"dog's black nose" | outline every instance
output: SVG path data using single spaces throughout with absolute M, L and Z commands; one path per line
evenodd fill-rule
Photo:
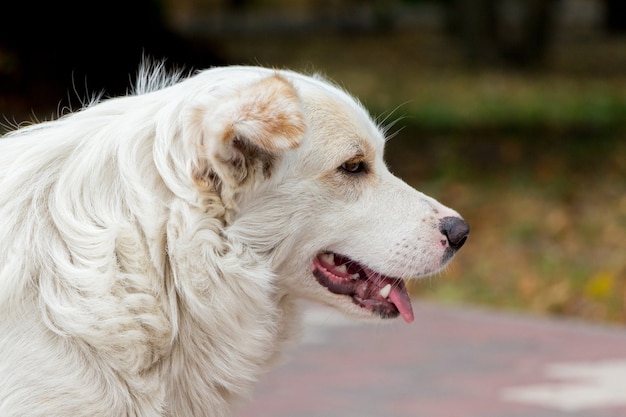
M 450 247 L 456 250 L 460 249 L 466 241 L 469 234 L 469 226 L 466 221 L 459 217 L 445 217 L 440 221 L 440 225 L 439 229 L 441 233 L 445 235 L 449 243 Z

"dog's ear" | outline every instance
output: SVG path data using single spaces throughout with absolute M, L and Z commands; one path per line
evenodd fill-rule
M 236 187 L 258 172 L 270 177 L 273 163 L 280 152 L 297 147 L 305 131 L 305 124 L 300 101 L 294 86 L 282 76 L 274 74 L 219 99 L 211 108 L 197 107 L 191 121 L 201 133 L 199 156 L 194 172 L 195 180 L 199 185 L 214 181 L 216 176 L 223 185 Z

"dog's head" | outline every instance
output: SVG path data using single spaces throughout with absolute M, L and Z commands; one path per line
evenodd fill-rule
M 342 90 L 319 78 L 308 77 L 291 72 L 243 68 L 224 75 L 240 81 L 215 93 L 211 104 L 198 105 L 192 113 L 190 124 L 194 136 L 202 138 L 198 160 L 193 169 L 196 186 L 217 189 L 227 212 L 225 233 L 230 240 L 270 259 L 275 273 L 278 290 L 330 305 L 356 317 L 402 317 L 408 322 L 413 320 L 412 306 L 403 279 L 430 275 L 444 268 L 465 241 L 469 232 L 468 224 L 454 211 L 412 188 L 390 173 L 383 160 L 384 134 L 359 103 Z

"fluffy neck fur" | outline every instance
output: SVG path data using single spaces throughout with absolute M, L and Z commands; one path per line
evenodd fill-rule
M 7 363 L 24 362 L 18 378 L 35 379 L 46 358 L 35 361 L 20 354 L 28 341 L 43 340 L 74 357 L 56 386 L 19 394 L 20 398 L 29 398 L 49 415 L 83 415 L 82 402 L 68 403 L 61 394 L 85 381 L 85 389 L 74 394 L 83 401 L 102 406 L 88 415 L 122 415 L 229 416 L 234 398 L 247 394 L 252 384 L 270 364 L 296 329 L 285 329 L 285 316 L 295 314 L 295 305 L 274 286 L 270 264 L 248 248 L 229 241 L 225 221 L 225 209 L 215 188 L 198 189 L 187 175 L 191 162 L 181 157 L 180 131 L 163 131 L 163 126 L 179 126 L 177 122 L 159 123 L 159 117 L 180 112 L 155 110 L 183 104 L 163 101 L 157 91 L 150 106 L 134 107 L 133 97 L 115 99 L 87 109 L 66 118 L 25 129 L 7 138 L 0 156 L 0 235 L 13 243 L 1 246 L 0 266 L 0 332 L 9 331 L 6 322 L 13 321 L 12 332 L 31 332 L 30 338 L 9 350 L 9 356 L 0 361 L 0 375 Z M 29 285 L 39 288 L 39 299 L 30 298 L 25 290 Z M 99 362 L 106 372 L 95 377 L 91 363 Z M 93 377 L 102 381 L 97 389 L 88 388 Z M 106 385 L 106 379 L 122 380 L 125 384 Z M 14 384 L 14 378 L 3 378 L 0 384 Z M 11 415 L 9 411 L 0 404 L 0 415 Z M 19 270 L 20 279 L 4 276 Z M 112 391 L 111 387 L 127 386 L 125 391 Z M 114 140 L 113 135 L 122 135 L 129 140 Z

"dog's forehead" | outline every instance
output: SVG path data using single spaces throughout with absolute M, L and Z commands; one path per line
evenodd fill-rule
M 373 159 L 382 156 L 385 144 L 384 134 L 380 128 L 372 119 L 365 107 L 354 97 L 339 86 L 319 75 L 306 75 L 295 71 L 243 66 L 210 70 L 206 72 L 207 76 L 211 75 L 211 84 L 213 88 L 221 84 L 227 89 L 236 86 L 244 86 L 261 78 L 277 75 L 285 79 L 293 85 L 300 99 L 307 124 L 307 137 L 316 143 L 311 146 L 326 148 L 324 145 L 332 146 L 337 152 L 343 150 L 347 155 L 358 147 L 355 153 L 361 152 Z
M 374 122 L 367 111 L 358 100 L 339 88 L 322 80 L 306 78 L 298 87 L 303 105 L 311 136 L 319 141 L 330 142 L 350 152 L 369 154 L 373 153 L 382 155 L 385 142 L 384 135 L 379 127 Z

